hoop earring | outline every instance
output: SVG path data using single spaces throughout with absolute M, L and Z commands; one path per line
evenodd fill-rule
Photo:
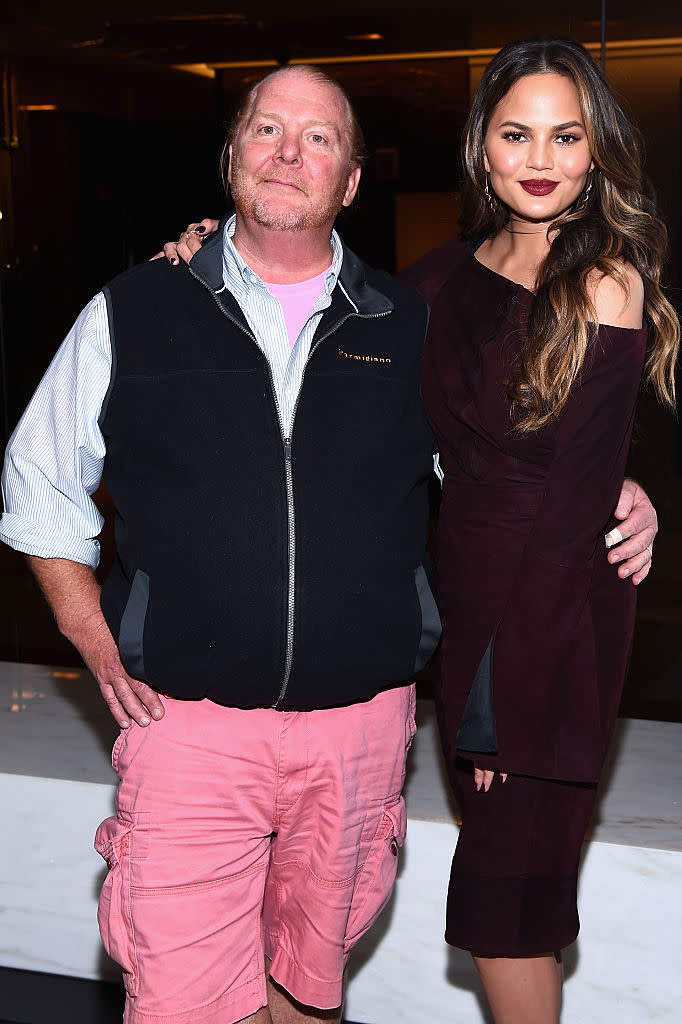
M 581 212 L 586 209 L 589 203 L 593 187 L 593 180 L 594 170 L 589 172 L 585 188 L 581 196 L 577 201 L 574 212 L 577 213 Z
M 497 207 L 497 198 L 490 192 L 489 183 L 489 174 L 486 172 L 484 195 L 492 213 L 495 214 Z

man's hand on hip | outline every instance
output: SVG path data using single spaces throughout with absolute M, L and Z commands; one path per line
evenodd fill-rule
M 152 719 L 157 720 L 163 717 L 164 711 L 163 705 L 156 691 L 143 682 L 132 677 L 127 673 L 121 661 L 118 649 L 111 633 L 102 615 L 102 622 L 99 628 L 93 629 L 91 638 L 80 644 L 76 644 L 87 666 L 95 677 L 103 697 L 115 719 L 121 728 L 128 728 L 131 719 L 141 726 L 148 726 Z
M 54 613 L 60 631 L 78 650 L 88 668 L 97 680 L 101 692 L 113 716 L 121 728 L 128 728 L 131 719 L 141 726 L 148 726 L 152 720 L 160 720 L 164 714 L 164 708 L 157 692 L 145 683 L 130 676 L 122 664 L 117 646 L 100 608 L 98 585 L 91 567 L 65 559 L 28 556 L 29 564 Z

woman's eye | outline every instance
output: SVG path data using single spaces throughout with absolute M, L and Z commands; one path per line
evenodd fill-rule
M 557 142 L 563 145 L 569 145 L 573 143 L 578 141 L 578 137 L 570 133 L 563 133 L 556 137 Z
M 524 133 L 517 131 L 509 131 L 505 132 L 503 138 L 510 141 L 515 142 L 519 142 L 524 141 L 525 137 Z
M 260 133 L 266 135 L 273 135 L 275 132 L 275 127 L 270 125 L 260 126 L 259 131 Z

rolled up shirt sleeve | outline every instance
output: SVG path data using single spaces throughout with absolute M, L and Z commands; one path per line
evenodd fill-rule
M 4 512 L 0 521 L 0 539 L 15 549 L 35 556 L 64 558 L 96 567 L 99 561 L 99 535 L 104 520 L 91 497 L 100 482 L 105 454 L 105 446 L 98 420 L 111 378 L 112 356 L 105 296 L 100 293 L 85 307 L 57 352 L 9 441 L 2 478 Z

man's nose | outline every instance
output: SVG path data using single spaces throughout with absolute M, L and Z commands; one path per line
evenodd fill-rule
M 301 151 L 300 142 L 297 134 L 293 132 L 284 132 L 281 138 L 280 144 L 277 151 L 276 156 L 284 162 L 290 164 L 300 163 L 301 159 Z
M 528 166 L 536 170 L 547 170 L 554 168 L 554 161 L 551 146 L 551 140 L 547 138 L 536 138 L 531 144 L 528 156 Z

